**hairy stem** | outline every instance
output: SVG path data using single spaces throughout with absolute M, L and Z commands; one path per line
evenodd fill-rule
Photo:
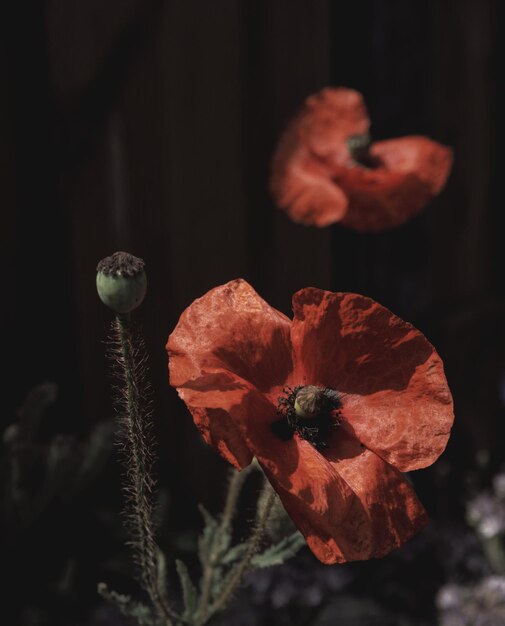
M 237 502 L 243 485 L 251 472 L 254 468 L 253 464 L 251 464 L 240 471 L 232 469 L 229 476 L 228 490 L 227 492 L 225 504 L 221 519 L 220 530 L 221 534 L 229 530 L 235 514 Z
M 219 543 L 218 539 L 228 532 L 234 517 L 237 501 L 244 483 L 247 477 L 254 468 L 252 464 L 240 471 L 231 470 L 229 480 L 225 504 L 221 518 L 220 524 L 213 538 L 210 550 L 210 556 L 208 560 L 204 565 L 204 569 L 200 586 L 201 595 L 199 600 L 198 613 L 199 617 L 198 624 L 205 624 L 209 609 L 209 604 L 210 596 L 214 579 L 215 569 L 222 555 L 219 549 Z
M 157 614 L 167 626 L 173 626 L 172 618 L 177 619 L 177 615 L 171 610 L 165 598 L 165 591 L 160 588 L 158 572 L 158 555 L 154 529 L 152 495 L 154 480 L 152 475 L 153 449 L 149 431 L 150 427 L 150 413 L 145 373 L 146 355 L 142 339 L 134 333 L 131 321 L 126 316 L 118 315 L 113 325 L 113 330 L 117 348 L 115 356 L 120 369 L 119 374 L 124 387 L 120 387 L 121 396 L 118 401 L 124 459 L 126 468 L 124 489 L 127 495 L 127 513 L 132 536 L 131 544 L 135 561 L 139 570 L 140 582 L 147 593 Z
M 242 558 L 233 568 L 226 577 L 225 584 L 220 594 L 209 609 L 208 614 L 209 618 L 225 608 L 249 567 L 254 556 L 258 552 L 263 538 L 270 513 L 276 497 L 275 492 L 268 482 L 264 486 L 262 493 L 259 497 L 255 525 L 247 543 L 246 550 Z

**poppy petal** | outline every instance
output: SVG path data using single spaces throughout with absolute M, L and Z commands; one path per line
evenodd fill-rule
M 196 380 L 184 382 L 177 389 L 179 395 L 186 404 L 192 415 L 194 422 L 206 443 L 216 448 L 223 458 L 239 470 L 244 467 L 252 461 L 253 456 L 238 427 L 228 410 L 232 406 L 240 406 L 244 397 L 250 390 L 250 385 L 229 373 L 220 373 L 215 375 L 205 375 Z
M 411 173 L 390 172 L 382 169 L 366 169 L 359 167 L 341 168 L 333 177 L 334 181 L 348 197 L 348 211 L 341 220 L 342 225 L 363 232 L 376 232 L 400 225 L 420 212 L 432 197 L 427 185 Z
M 330 452 L 324 454 L 352 490 L 359 504 L 354 502 L 348 515 L 333 535 L 333 539 L 339 547 L 345 560 L 359 560 L 381 557 L 403 544 L 428 523 L 427 515 L 413 489 L 401 473 L 343 431 L 337 431 L 333 436 L 335 443 L 330 443 Z M 317 546 L 322 538 L 317 536 L 308 542 Z
M 237 279 L 211 290 L 202 297 L 194 301 L 183 313 L 166 346 L 170 361 L 170 382 L 175 388 L 209 374 L 230 372 L 251 383 L 258 389 L 266 392 L 273 387 L 284 384 L 292 368 L 292 360 L 290 342 L 290 320 L 265 302 L 245 280 Z
M 201 434 L 206 444 L 216 448 L 223 458 L 237 469 L 241 469 L 249 465 L 252 460 L 253 456 L 247 445 L 245 443 L 238 428 L 230 418 L 226 411 L 219 409 L 206 409 L 194 407 L 188 407 L 192 415 L 194 422 Z
M 290 217 L 294 222 L 321 227 L 326 226 L 342 219 L 347 211 L 348 205 L 348 198 L 339 187 L 330 179 L 329 175 L 313 172 L 314 168 L 305 167 L 303 162 L 297 163 L 293 161 L 288 168 L 277 174 L 272 180 L 272 189 L 279 207 L 288 210 Z
M 350 162 L 350 155 L 347 142 L 350 137 L 368 134 L 370 123 L 365 104 L 360 93 L 354 90 L 346 88 L 326 88 L 308 97 L 303 108 L 291 124 L 291 128 L 287 130 L 298 134 L 299 139 L 306 147 L 311 154 L 332 164 L 342 164 Z
M 282 136 L 272 160 L 271 190 L 278 206 L 286 210 L 294 221 L 306 224 L 322 227 L 340 220 L 347 211 L 348 202 L 345 194 L 331 179 L 332 167 L 349 163 L 350 159 L 347 141 L 350 136 L 367 134 L 369 126 L 369 122 L 362 96 L 354 90 L 342 88 L 326 88 L 307 99 L 302 109 L 291 122 Z
M 434 462 L 445 448 L 454 418 L 452 400 L 443 369 L 442 361 L 433 347 L 420 332 L 371 299 L 355 294 L 326 292 L 312 287 L 297 292 L 293 299 L 294 319 L 292 329 L 292 340 L 295 357 L 295 380 L 300 384 L 313 384 L 331 387 L 343 394 L 343 418 L 353 430 L 357 439 L 380 456 L 388 463 L 403 471 L 418 469 Z
M 439 193 L 445 183 L 452 164 L 452 150 L 425 137 L 406 137 L 372 144 L 370 154 L 378 166 L 371 169 L 360 167 L 339 167 L 334 170 L 332 180 L 349 198 L 349 209 L 342 220 L 342 224 L 360 231 L 377 231 L 398 226 L 420 212 L 433 197 Z
M 327 461 L 332 466 L 339 478 L 344 480 L 351 492 L 343 488 L 338 478 L 332 475 L 332 483 L 339 486 L 338 498 L 334 501 L 334 495 L 331 491 L 315 494 L 314 487 L 300 492 L 288 490 L 265 470 L 294 523 L 304 535 L 309 546 L 317 558 L 325 563 L 354 561 L 384 556 L 404 543 L 428 523 L 428 518 L 413 489 L 400 473 L 350 436 L 337 431 L 338 445 L 331 445 L 332 452 L 338 451 L 336 458 L 325 453 L 323 458 L 306 442 L 301 441 L 307 448 L 302 452 L 319 456 L 311 462 L 321 469 Z M 338 507 L 344 505 L 345 516 L 339 515 Z
M 292 361 L 289 334 L 290 320 L 271 307 L 243 280 L 236 280 L 212 290 L 192 304 L 182 315 L 167 344 L 171 385 L 177 388 L 179 394 L 191 410 L 195 422 L 206 441 L 217 448 L 226 459 L 237 467 L 242 467 L 250 462 L 252 456 L 234 420 L 230 418 L 227 407 L 241 404 L 244 395 L 254 387 L 266 392 L 272 387 L 284 384 L 290 373 Z
M 377 160 L 380 166 L 388 170 L 404 174 L 412 173 L 421 181 L 426 184 L 431 194 L 435 195 L 439 193 L 445 184 L 451 169 L 453 158 L 453 154 L 450 148 L 423 136 L 407 136 L 405 137 L 372 143 L 370 152 L 373 158 Z

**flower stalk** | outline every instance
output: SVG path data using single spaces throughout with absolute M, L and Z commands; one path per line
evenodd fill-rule
M 125 469 L 123 488 L 127 498 L 126 513 L 131 536 L 130 543 L 138 573 L 139 581 L 151 601 L 155 613 L 165 626 L 171 626 L 178 617 L 169 605 L 164 587 L 161 581 L 159 551 L 155 541 L 155 525 L 153 519 L 153 492 L 155 481 L 153 476 L 154 454 L 154 443 L 150 435 L 151 424 L 150 391 L 146 376 L 147 356 L 143 339 L 131 320 L 131 312 L 140 305 L 146 294 L 147 282 L 143 260 L 126 252 L 118 252 L 100 261 L 97 267 L 96 285 L 100 299 L 116 313 L 112 326 L 112 340 L 111 357 L 116 367 L 115 372 L 119 381 L 115 402 L 119 426 L 118 433 Z
M 231 470 L 225 504 L 218 529 L 213 535 L 209 551 L 209 557 L 206 563 L 203 564 L 203 571 L 200 586 L 200 596 L 197 613 L 199 617 L 198 622 L 199 626 L 203 624 L 207 621 L 209 614 L 209 604 L 217 566 L 222 556 L 223 550 L 220 539 L 228 534 L 235 514 L 237 502 L 242 488 L 246 479 L 253 468 L 253 465 L 249 465 L 241 471 Z
M 240 583 L 243 577 L 250 567 L 252 559 L 258 552 L 267 527 L 268 520 L 274 503 L 276 498 L 275 492 L 264 477 L 264 486 L 258 500 L 255 525 L 247 542 L 245 552 L 243 556 L 227 575 L 221 592 L 211 605 L 208 611 L 208 618 L 221 611 L 226 607 Z
M 128 506 L 127 513 L 132 534 L 131 544 L 135 562 L 138 568 L 141 585 L 147 593 L 158 615 L 167 626 L 171 626 L 174 614 L 166 602 L 165 591 L 160 588 L 158 572 L 158 550 L 155 540 L 152 494 L 154 486 L 154 479 L 152 474 L 153 456 L 153 448 L 150 433 L 149 405 L 147 404 L 148 390 L 145 380 L 145 366 L 146 356 L 142 339 L 135 333 L 129 314 L 118 314 L 112 326 L 112 330 L 117 347 L 116 362 L 119 367 L 119 376 L 124 385 L 122 398 L 120 398 L 117 407 L 120 414 L 121 438 L 122 449 L 126 468 L 124 489 L 128 498 Z

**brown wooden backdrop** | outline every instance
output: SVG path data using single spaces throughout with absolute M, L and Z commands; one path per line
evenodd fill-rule
M 58 382 L 60 393 L 53 429 L 86 433 L 92 423 L 110 418 L 109 381 L 103 347 L 110 315 L 96 298 L 94 283 L 97 260 L 121 248 L 147 260 L 149 293 L 140 315 L 150 353 L 161 460 L 160 479 L 178 489 L 188 509 L 217 491 L 222 464 L 202 446 L 186 412 L 167 383 L 164 343 L 184 307 L 211 287 L 239 276 L 247 278 L 268 301 L 289 314 L 291 293 L 306 286 L 366 292 L 422 328 L 442 352 L 456 400 L 458 421 L 449 459 L 460 469 L 472 464 L 479 448 L 489 449 L 495 466 L 503 460 L 503 407 L 499 390 L 503 368 L 503 252 L 501 218 L 503 67 L 500 62 L 503 9 L 497 0 L 361 0 L 352 3 L 327 0 L 95 0 L 41 0 L 29 4 L 14 2 L 2 10 L 0 127 L 2 319 L 5 400 L 1 419 L 8 424 L 27 390 L 45 380 Z M 367 98 L 376 138 L 423 132 L 454 147 L 456 164 L 447 187 L 422 216 L 400 229 L 376 236 L 358 235 L 338 227 L 318 231 L 295 225 L 273 208 L 267 192 L 268 163 L 274 144 L 286 121 L 306 95 L 330 83 L 359 88 Z

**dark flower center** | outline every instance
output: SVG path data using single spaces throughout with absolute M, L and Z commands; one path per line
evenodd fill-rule
M 307 386 L 288 387 L 283 389 L 283 395 L 278 398 L 278 412 L 282 417 L 273 423 L 271 427 L 273 433 L 284 441 L 290 440 L 295 432 L 301 437 L 309 442 L 318 449 L 324 449 L 328 444 L 328 440 L 332 431 L 340 425 L 340 414 L 342 403 L 338 392 L 330 388 L 309 385 Z
M 375 168 L 378 164 L 375 158 L 370 153 L 370 148 L 372 141 L 370 134 L 365 134 L 348 136 L 347 140 L 347 144 L 351 157 L 356 164 L 369 169 Z
M 143 259 L 134 256 L 126 252 L 118 251 L 112 255 L 101 260 L 98 264 L 96 270 L 108 276 L 118 276 L 133 277 L 138 275 L 144 271 L 145 265 Z

